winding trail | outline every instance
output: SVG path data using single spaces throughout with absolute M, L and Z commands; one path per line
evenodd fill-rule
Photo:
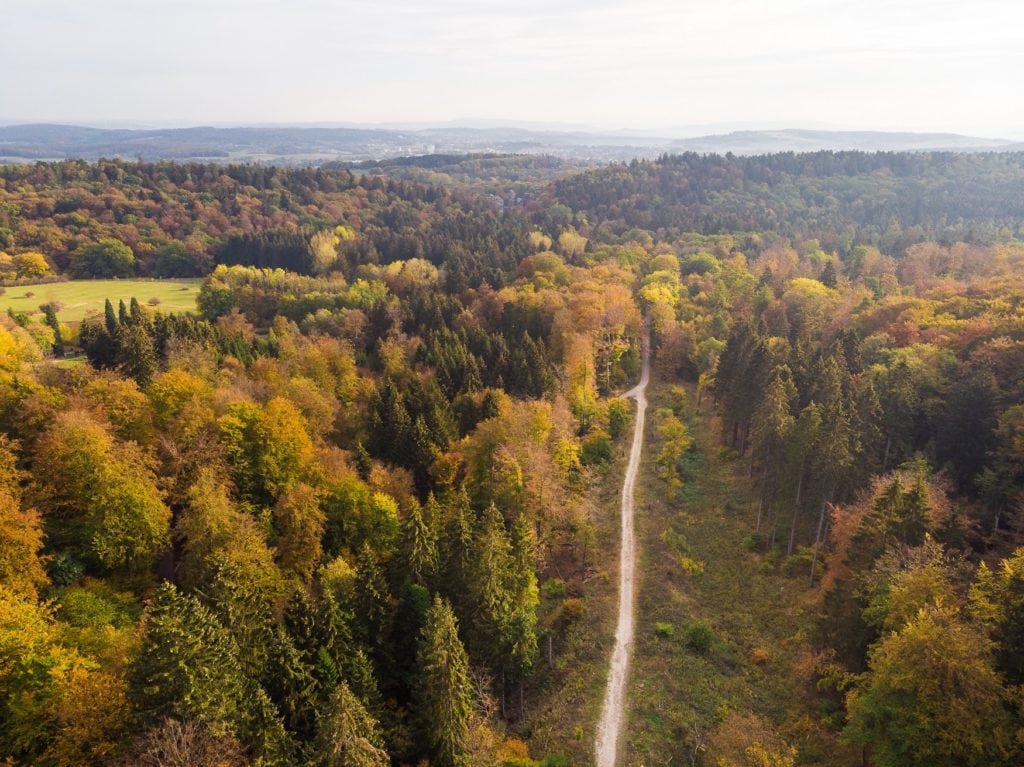
M 643 352 L 642 372 L 640 382 L 623 396 L 636 399 L 637 411 L 629 460 L 623 484 L 621 506 L 621 533 L 619 603 L 618 623 L 605 696 L 595 744 L 596 767 L 614 767 L 618 750 L 618 740 L 623 727 L 628 668 L 634 633 L 634 589 L 635 553 L 634 530 L 634 488 L 638 472 L 643 442 L 645 414 L 647 406 L 645 391 L 649 378 L 649 335 L 646 331 L 642 344 Z

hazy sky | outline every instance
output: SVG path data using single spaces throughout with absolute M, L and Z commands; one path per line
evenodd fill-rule
M 466 117 L 575 123 L 617 128 L 653 128 L 721 123 L 950 131 L 1024 138 L 1024 1 L 1013 0 L 514 0 L 0 0 L 4 42 L 0 47 L 0 121 L 185 123 L 441 121 Z

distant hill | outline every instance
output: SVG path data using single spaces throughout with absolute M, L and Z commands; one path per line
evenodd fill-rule
M 208 160 L 294 164 L 367 161 L 419 155 L 485 153 L 546 154 L 566 159 L 606 161 L 653 157 L 666 152 L 680 152 L 753 154 L 851 149 L 867 151 L 1006 151 L 1023 147 L 1021 143 L 951 134 L 829 131 L 796 129 L 743 131 L 685 139 L 677 139 L 622 132 L 609 133 L 531 129 L 519 127 L 472 127 L 445 125 L 408 130 L 376 127 L 203 127 L 160 129 L 104 129 L 69 125 L 31 124 L 0 127 L 0 161 L 16 162 L 76 158 L 94 160 L 102 157 L 154 160 Z
M 673 151 L 691 151 L 702 153 L 764 154 L 789 151 L 806 152 L 829 150 L 891 151 L 947 151 L 966 152 L 989 151 L 1008 151 L 1021 146 L 1004 140 L 980 138 L 948 133 L 922 133 L 866 131 L 834 131 L 785 129 L 779 130 L 739 131 L 720 135 L 712 135 L 676 141 L 672 144 Z

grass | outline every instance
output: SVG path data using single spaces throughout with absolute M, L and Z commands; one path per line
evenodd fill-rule
M 62 306 L 57 315 L 62 322 L 78 322 L 91 313 L 103 313 L 104 301 L 109 298 L 116 307 L 119 300 L 123 300 L 127 305 L 133 296 L 144 306 L 150 305 L 150 300 L 155 298 L 160 302 L 154 307 L 166 312 L 186 312 L 195 311 L 201 279 L 166 279 L 160 280 L 134 279 L 82 280 L 10 287 L 0 296 L 0 312 L 6 313 L 8 309 L 32 315 L 41 315 L 39 305 L 53 301 L 59 302 Z
M 710 732 L 731 713 L 765 716 L 799 752 L 797 764 L 843 766 L 858 763 L 821 724 L 810 668 L 811 648 L 807 638 L 817 607 L 817 593 L 808 587 L 806 570 L 788 576 L 775 560 L 751 549 L 748 542 L 755 525 L 754 487 L 746 475 L 746 464 L 719 446 L 713 421 L 690 410 L 688 420 L 697 450 L 689 455 L 684 487 L 680 498 L 669 499 L 667 483 L 657 478 L 654 458 L 661 449 L 653 417 L 648 426 L 637 492 L 638 588 L 636 635 L 630 682 L 625 765 L 706 764 L 708 755 L 705 750 Z M 667 387 L 653 383 L 648 392 L 652 413 L 667 402 Z

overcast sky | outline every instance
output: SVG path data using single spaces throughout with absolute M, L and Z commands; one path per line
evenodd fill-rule
M 797 126 L 952 131 L 984 136 L 1024 137 L 1024 1 L 1015 0 L 393 0 L 0 0 L 0 121 L 169 124 L 444 121 L 462 118 L 574 123 L 610 128 L 654 128 L 703 125 Z

